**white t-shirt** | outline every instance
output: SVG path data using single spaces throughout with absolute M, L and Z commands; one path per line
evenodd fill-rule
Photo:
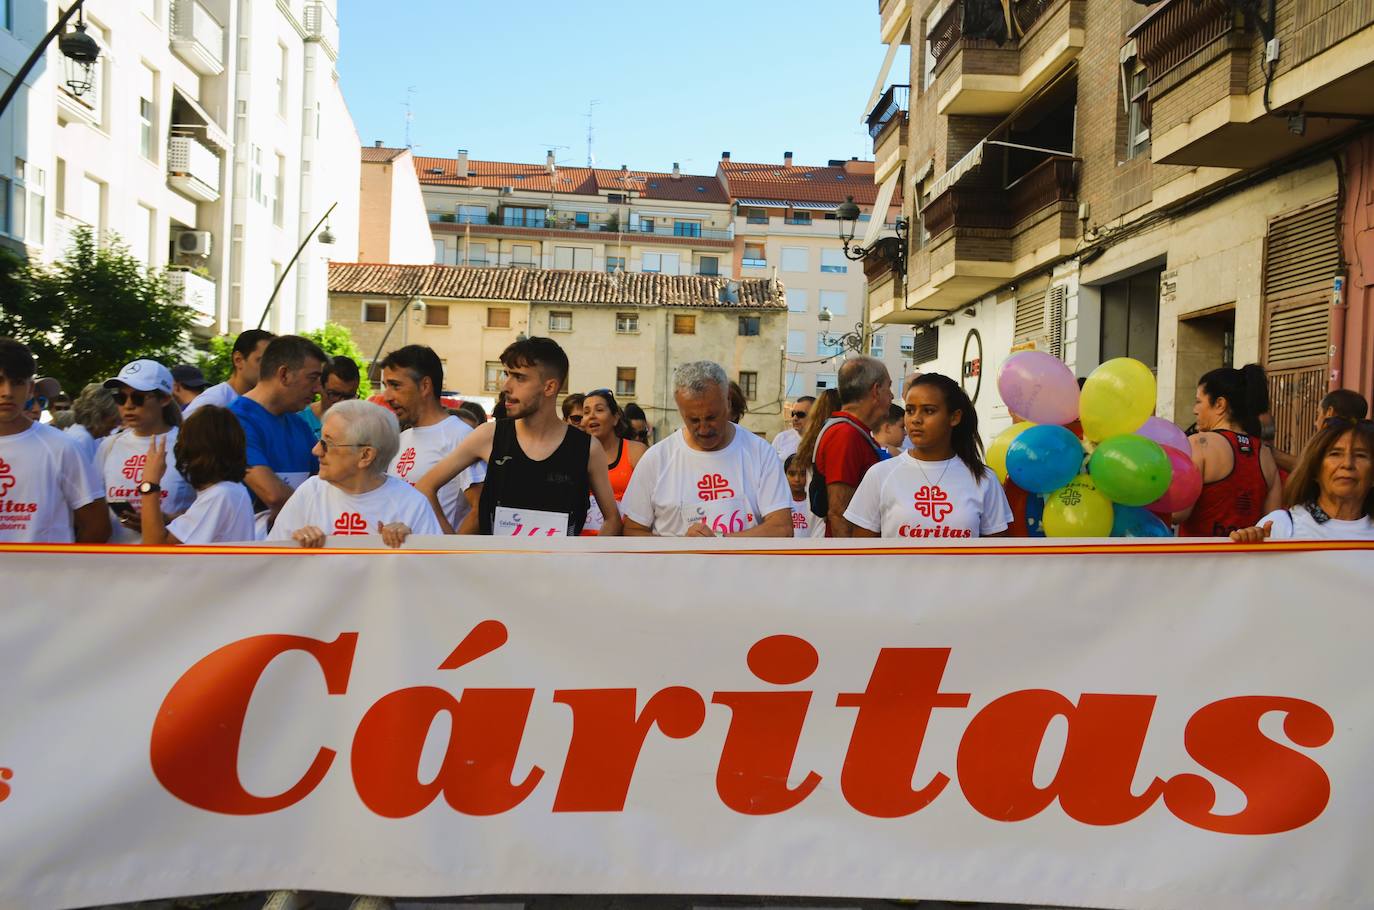
M 87 428 L 80 424 L 74 424 L 61 431 L 78 444 L 84 458 L 89 462 L 94 463 L 99 441 L 93 437 Z
M 404 523 L 415 535 L 440 535 L 442 531 L 427 498 L 404 481 L 388 475 L 382 485 L 367 493 L 353 494 L 315 476 L 309 478 L 293 493 L 279 513 L 266 539 L 276 541 L 291 540 L 294 532 L 304 527 L 317 527 L 330 536 L 362 536 L 380 534 L 379 524 Z
M 413 485 L 459 444 L 473 429 L 463 421 L 450 415 L 432 426 L 408 428 L 401 433 L 398 453 L 388 469 L 388 473 Z M 463 471 L 438 491 L 438 497 L 444 514 L 455 529 L 471 509 L 462 493 L 474 484 L 484 482 L 486 473 L 486 462 L 478 462 Z
M 794 532 L 794 538 L 805 538 L 824 537 L 825 531 L 825 519 L 814 514 L 810 507 L 810 502 L 808 496 L 800 500 L 792 500 L 792 517 Z
M 18 543 L 72 543 L 75 539 L 72 512 L 102 497 L 101 480 L 92 463 L 84 457 L 77 442 L 61 431 L 45 425 L 31 424 L 27 430 L 13 435 L 0 436 L 0 541 Z
M 772 443 L 772 447 L 783 461 L 798 451 L 801 438 L 800 433 L 791 427 L 778 433 Z
M 251 497 L 246 487 L 241 483 L 221 481 L 199 491 L 193 504 L 181 515 L 168 524 L 167 530 L 182 543 L 196 545 L 250 542 L 255 540 L 255 523 Z
M 106 502 L 130 502 L 137 512 L 142 508 L 142 498 L 136 490 L 143 477 L 143 470 L 153 436 L 137 436 L 131 431 L 126 430 L 101 439 L 94 464 L 105 485 Z M 195 497 L 195 491 L 176 470 L 173 452 L 179 429 L 173 426 L 166 435 L 167 469 L 160 482 L 162 511 L 166 515 L 175 515 L 188 509 Z M 139 533 L 122 525 L 112 511 L 111 520 L 112 526 L 111 543 L 139 543 L 142 537 Z
M 791 509 L 791 495 L 780 460 L 768 442 L 736 425 L 732 442 L 725 448 L 708 453 L 689 448 L 681 429 L 645 452 L 638 463 L 619 507 L 622 514 L 661 536 L 684 536 L 690 524 L 703 520 L 720 530 L 737 531 L 758 525 L 768 513 Z
M 972 473 L 959 457 L 937 462 L 923 462 L 907 454 L 876 463 L 863 477 L 844 516 L 850 523 L 889 538 L 912 538 L 933 539 L 974 538 L 1003 532 L 1009 525 L 1013 517 L 1003 489 L 992 469 L 985 467 L 982 482 L 977 484 Z
M 1354 540 L 1374 540 L 1374 520 L 1367 516 L 1354 520 L 1331 519 L 1319 524 L 1305 506 L 1296 506 L 1290 510 L 1280 509 L 1270 513 L 1260 520 L 1258 526 L 1262 527 L 1268 522 L 1273 522 L 1270 538 L 1276 540 L 1301 539 Z
M 226 408 L 240 396 L 227 381 L 209 387 L 185 406 L 182 411 L 183 418 L 187 417 L 200 407 L 207 405 L 214 405 Z

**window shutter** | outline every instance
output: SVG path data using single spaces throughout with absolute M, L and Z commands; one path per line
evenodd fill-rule
M 1018 342 L 1036 339 L 1045 333 L 1045 294 L 1041 292 L 1017 300 L 1015 314 L 1015 337 Z
M 1055 357 L 1063 361 L 1065 355 L 1064 335 L 1066 312 L 1067 291 L 1065 285 L 1055 285 L 1048 290 L 1046 305 L 1046 318 L 1049 323 L 1047 334 L 1048 338 L 1049 352 Z
M 1273 220 L 1270 225 L 1265 247 L 1264 278 L 1266 365 L 1270 367 L 1319 363 L 1329 356 L 1330 295 L 1339 264 L 1339 243 L 1335 230 L 1336 202 L 1335 198 Z

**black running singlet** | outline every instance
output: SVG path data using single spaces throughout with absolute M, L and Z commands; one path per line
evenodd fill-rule
M 479 533 L 491 535 L 497 507 L 521 508 L 569 514 L 569 536 L 579 536 L 585 522 L 589 506 L 588 464 L 591 436 L 569 426 L 560 445 L 549 457 L 541 461 L 534 461 L 525 454 L 519 444 L 513 419 L 496 420 L 491 453 L 479 502 Z

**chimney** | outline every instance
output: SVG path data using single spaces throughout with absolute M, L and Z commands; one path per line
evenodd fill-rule
M 791 167 L 793 164 L 793 153 L 790 151 L 786 151 L 784 154 L 784 167 Z
M 465 178 L 469 169 L 468 154 L 468 149 L 458 149 L 457 153 L 456 172 L 456 177 Z
M 622 164 L 620 170 L 622 175 L 628 175 L 628 168 L 626 164 Z
M 681 173 L 680 166 L 678 162 L 674 162 L 672 170 L 672 179 L 677 180 L 681 179 Z
M 553 150 L 548 150 L 546 153 L 546 168 L 549 173 L 554 173 L 556 168 L 555 157 Z
M 844 164 L 844 170 L 846 174 L 854 176 L 871 176 L 875 174 L 876 163 L 872 161 L 862 161 L 856 158 L 852 158 Z
M 374 140 L 374 148 L 383 148 L 383 140 Z
M 721 154 L 722 161 L 729 161 L 731 157 L 731 153 L 728 151 L 723 151 Z

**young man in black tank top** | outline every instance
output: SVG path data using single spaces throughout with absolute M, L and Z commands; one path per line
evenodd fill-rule
M 480 425 L 418 481 L 415 487 L 429 498 L 446 533 L 453 533 L 438 505 L 437 491 L 463 470 L 480 460 L 487 462 L 488 472 L 479 505 L 479 533 L 509 536 L 575 536 L 580 533 L 589 507 L 589 493 L 595 497 L 605 519 L 602 536 L 619 536 L 622 525 L 609 480 L 605 454 L 601 445 L 591 445 L 591 437 L 561 420 L 556 401 L 568 374 L 568 358 L 559 345 L 549 338 L 533 337 L 511 344 L 500 356 L 506 375 L 504 390 L 508 418 Z

